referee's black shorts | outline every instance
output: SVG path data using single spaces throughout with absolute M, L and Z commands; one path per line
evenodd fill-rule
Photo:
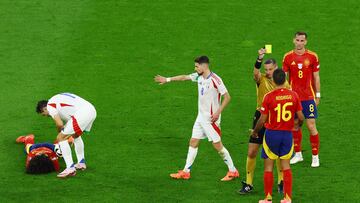
M 260 131 L 258 133 L 258 138 L 254 138 L 251 136 L 250 135 L 249 143 L 260 144 L 264 143 L 263 142 L 263 139 L 265 131 L 265 127 L 262 127 Z M 253 121 L 253 125 L 252 129 L 254 129 L 261 115 L 260 111 L 256 110 L 254 116 Z

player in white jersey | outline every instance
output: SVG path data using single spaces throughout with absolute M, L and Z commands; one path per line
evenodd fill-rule
M 181 75 L 167 78 L 159 75 L 155 76 L 155 81 L 161 84 L 164 84 L 173 81 L 182 81 L 191 80 L 198 83 L 198 115 L 193 127 L 192 136 L 189 143 L 189 147 L 185 166 L 183 170 L 180 170 L 176 173 L 169 175 L 173 178 L 178 179 L 190 179 L 190 170 L 197 154 L 200 140 L 207 138 L 213 145 L 223 159 L 229 170 L 225 177 L 220 180 L 224 181 L 228 181 L 239 177 L 239 174 L 233 163 L 232 159 L 227 149 L 223 145 L 221 141 L 220 118 L 221 113 L 230 101 L 230 96 L 224 84 L 219 76 L 218 76 L 209 69 L 209 60 L 207 56 L 201 56 L 195 59 L 195 67 L 196 73 L 188 75 Z M 221 102 L 221 96 L 225 99 Z
M 65 170 L 57 175 L 59 178 L 63 178 L 76 175 L 76 169 L 81 170 L 85 170 L 86 168 L 84 153 L 84 144 L 81 136 L 85 130 L 85 132 L 89 132 L 96 117 L 96 111 L 93 105 L 89 102 L 74 94 L 68 93 L 62 93 L 54 96 L 48 100 L 43 100 L 39 101 L 36 108 L 36 112 L 42 115 L 51 117 L 55 122 L 58 132 L 57 138 L 66 166 Z M 74 145 L 78 163 L 73 163 L 72 155 L 70 146 L 67 141 L 67 139 L 72 136 L 74 139 Z

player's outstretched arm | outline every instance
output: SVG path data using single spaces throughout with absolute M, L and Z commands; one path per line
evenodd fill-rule
M 260 83 L 259 82 L 261 78 L 261 74 L 260 70 L 262 62 L 263 59 L 266 52 L 266 49 L 262 48 L 259 50 L 258 51 L 258 57 L 255 63 L 253 73 L 254 77 L 254 81 L 255 79 L 256 83 Z
M 170 77 L 166 77 L 159 75 L 158 75 L 154 77 L 154 81 L 160 84 L 160 85 L 171 82 L 172 81 L 182 81 L 191 80 L 190 76 L 188 75 L 181 75 Z

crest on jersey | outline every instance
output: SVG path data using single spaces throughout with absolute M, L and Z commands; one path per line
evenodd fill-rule
M 304 64 L 299 63 L 298 65 L 298 69 L 302 69 L 303 65 Z
M 310 63 L 309 59 L 307 59 L 307 57 L 304 61 L 305 68 L 306 67 L 310 65 Z

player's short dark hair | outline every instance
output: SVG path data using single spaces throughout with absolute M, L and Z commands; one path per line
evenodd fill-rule
M 275 59 L 271 58 L 267 59 L 264 63 L 264 64 L 268 64 L 277 65 L 277 63 Z
M 44 107 L 46 107 L 48 102 L 47 100 L 42 100 L 38 102 L 36 108 L 36 112 L 38 113 L 42 113 Z
M 276 69 L 273 73 L 273 79 L 276 85 L 283 85 L 285 83 L 286 77 L 285 72 L 281 69 Z
M 206 56 L 200 56 L 196 58 L 195 58 L 194 62 L 201 64 L 205 63 L 208 64 L 209 64 L 209 58 Z
M 300 35 L 304 35 L 306 40 L 307 38 L 307 33 L 303 31 L 298 31 L 295 33 L 295 37 Z
M 42 174 L 49 173 L 55 171 L 55 168 L 52 161 L 51 161 L 49 157 L 44 154 L 42 154 L 34 157 L 30 160 L 26 169 L 26 173 L 31 174 Z

